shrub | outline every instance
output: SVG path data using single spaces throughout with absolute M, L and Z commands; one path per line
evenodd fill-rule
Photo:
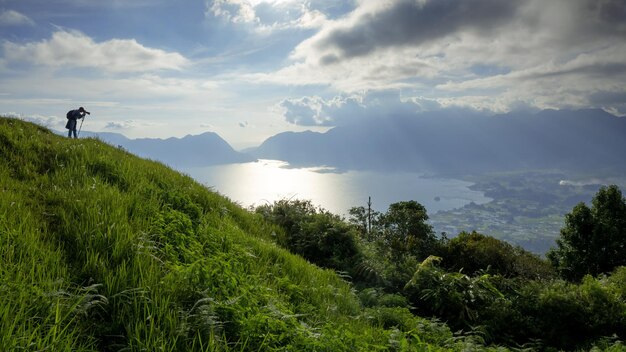
M 474 278 L 458 272 L 454 273 L 446 272 L 437 265 L 442 259 L 438 257 L 430 256 L 419 265 L 412 278 L 405 286 L 405 292 L 411 303 L 420 313 L 441 318 L 454 328 L 459 329 L 469 328 L 481 320 L 483 310 L 493 304 L 505 299 L 503 295 L 494 285 L 492 276 L 485 274 Z
M 442 265 L 447 269 L 453 271 L 462 271 L 470 276 L 480 272 L 486 272 L 507 277 L 522 277 L 531 279 L 548 278 L 553 277 L 554 273 L 549 263 L 535 255 L 526 251 L 520 247 L 515 247 L 506 242 L 475 232 L 461 232 L 458 236 L 448 241 L 442 250 L 443 261 Z
M 589 345 L 594 341 L 604 337 L 615 336 L 622 339 L 626 338 L 626 302 L 621 294 L 624 287 L 616 282 L 620 279 L 612 276 L 598 279 L 586 275 L 580 284 L 576 284 L 563 281 L 556 281 L 548 283 L 534 283 L 525 285 L 514 300 L 515 308 L 521 316 L 526 317 L 526 327 L 516 333 L 518 339 L 541 338 L 546 345 L 569 350 L 582 346 Z M 622 275 L 620 270 L 615 276 Z
M 268 220 L 282 227 L 285 232 L 284 237 L 278 238 L 280 243 L 292 252 L 300 255 L 312 262 L 323 267 L 344 271 L 348 271 L 353 269 L 360 253 L 356 241 L 356 237 L 352 228 L 336 215 L 322 209 L 314 207 L 310 201 L 292 200 L 280 200 L 271 205 L 264 205 L 256 208 L 255 212 L 261 214 Z

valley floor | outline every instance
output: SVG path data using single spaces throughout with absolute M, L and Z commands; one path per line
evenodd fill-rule
M 490 174 L 466 177 L 465 179 L 476 183 L 471 188 L 485 193 L 492 201 L 482 205 L 471 203 L 461 208 L 430 214 L 431 223 L 437 233 L 445 232 L 448 237 L 455 236 L 462 231 L 477 231 L 519 245 L 536 254 L 543 254 L 550 248 L 554 246 L 560 230 L 564 224 L 564 217 L 579 202 L 589 203 L 601 185 L 616 184 L 623 188 L 626 184 L 626 178 L 622 176 L 589 177 L 584 175 L 571 175 L 557 171 L 534 171 L 529 172 Z

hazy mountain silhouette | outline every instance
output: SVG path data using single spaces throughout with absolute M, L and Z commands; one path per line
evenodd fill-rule
M 349 169 L 372 169 L 443 172 L 472 172 L 518 170 L 541 168 L 555 168 L 577 171 L 605 169 L 626 170 L 626 118 L 614 116 L 602 110 L 589 109 L 572 111 L 562 110 L 545 110 L 537 113 L 521 112 L 490 116 L 474 113 L 470 116 L 459 112 L 438 112 L 426 113 L 416 116 L 399 116 L 375 119 L 371 118 L 355 123 L 336 127 L 325 133 L 305 132 L 298 133 L 288 132 L 275 135 L 250 152 L 254 157 L 285 160 L 295 165 L 326 165 Z
M 237 152 L 223 139 L 217 134 L 212 132 L 208 132 L 197 135 L 188 135 L 182 138 L 177 138 L 173 137 L 165 139 L 152 138 L 130 139 L 118 133 L 101 132 L 97 133 L 83 132 L 83 136 L 95 136 L 108 143 L 115 146 L 120 146 L 132 153 L 139 156 L 161 161 L 172 166 L 182 167 L 205 166 L 222 164 L 248 162 L 256 159 L 248 155 Z

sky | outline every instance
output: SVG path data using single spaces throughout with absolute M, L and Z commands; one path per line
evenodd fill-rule
M 255 146 L 270 136 L 285 131 L 324 130 L 346 123 L 358 123 L 368 117 L 380 118 L 448 109 L 465 109 L 493 114 L 519 110 L 600 108 L 619 116 L 626 115 L 626 0 L 109 0 L 0 0 L 0 114 L 28 118 L 62 131 L 67 110 L 83 106 L 91 112 L 83 128 L 92 131 L 121 133 L 132 138 L 146 137 L 161 138 L 215 131 L 237 149 Z

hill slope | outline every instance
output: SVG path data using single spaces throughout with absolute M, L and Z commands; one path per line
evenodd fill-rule
M 454 338 L 446 326 L 412 316 L 406 309 L 383 307 L 363 309 L 350 287 L 333 272 L 320 269 L 276 246 L 272 240 L 273 228 L 218 194 L 158 163 L 141 159 L 93 139 L 72 140 L 58 136 L 41 127 L 14 119 L 0 118 L 0 298 L 0 350 L 104 351 L 195 351 L 292 350 L 303 351 L 460 349 L 473 342 Z

